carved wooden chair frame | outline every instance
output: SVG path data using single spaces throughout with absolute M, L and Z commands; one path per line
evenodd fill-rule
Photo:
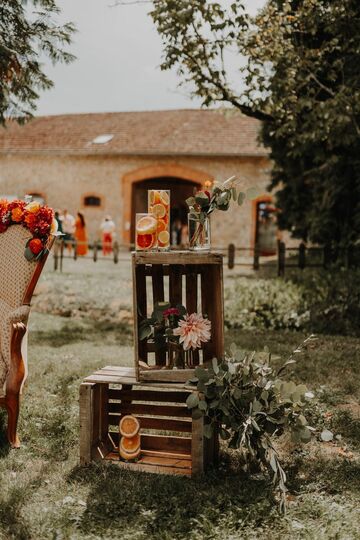
M 22 342 L 27 330 L 26 325 L 22 322 L 12 322 L 12 326 L 10 350 L 10 356 L 11 360 L 6 380 L 6 385 L 5 396 L 0 398 L 0 407 L 6 408 L 8 416 L 7 437 L 11 448 L 20 448 L 20 442 L 17 433 L 17 426 L 20 407 L 20 395 L 26 372 L 25 367 L 25 363 L 22 354 Z M 25 293 L 22 304 L 24 306 L 29 306 L 36 286 L 45 264 L 49 253 L 56 237 L 51 236 L 47 244 L 47 251 L 38 263 L 36 264 L 35 269 Z

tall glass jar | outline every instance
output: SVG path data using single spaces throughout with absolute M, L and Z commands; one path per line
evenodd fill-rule
M 208 216 L 204 216 L 202 220 L 201 218 L 190 212 L 188 215 L 189 249 L 191 250 L 198 251 L 206 251 L 210 250 L 211 246 L 210 223 L 210 219 Z

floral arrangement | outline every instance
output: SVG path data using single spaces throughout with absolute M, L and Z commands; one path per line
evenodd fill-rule
M 210 367 L 198 366 L 195 370 L 195 377 L 188 382 L 196 387 L 198 392 L 194 392 L 187 398 L 187 405 L 192 411 L 192 416 L 196 419 L 205 416 L 207 420 L 204 426 L 204 435 L 210 438 L 216 429 L 222 439 L 227 440 L 230 448 L 239 450 L 244 470 L 265 467 L 272 476 L 273 483 L 277 486 L 280 494 L 280 507 L 284 510 L 286 499 L 286 475 L 276 448 L 275 441 L 281 434 L 290 433 L 293 443 L 308 443 L 311 439 L 313 428 L 309 426 L 304 413 L 313 395 L 304 384 L 297 385 L 292 381 L 283 379 L 286 367 L 295 363 L 295 356 L 302 352 L 316 336 L 310 336 L 292 353 L 290 357 L 278 371 L 271 366 L 271 354 L 266 350 L 260 353 L 245 353 L 232 344 L 230 354 L 220 360 L 214 358 Z
M 186 308 L 180 304 L 173 308 L 168 302 L 160 302 L 155 304 L 153 312 L 150 318 L 144 319 L 139 326 L 139 337 L 141 340 L 148 339 L 153 339 L 158 350 L 168 348 L 170 356 L 169 368 L 178 367 L 176 368 L 192 367 L 192 356 L 191 352 L 202 347 L 202 344 L 208 342 L 211 337 L 211 322 L 201 314 L 197 313 L 188 314 Z
M 193 196 L 186 199 L 186 203 L 189 209 L 189 218 L 195 220 L 199 224 L 190 236 L 190 248 L 199 243 L 203 243 L 204 239 L 200 238 L 205 235 L 205 223 L 210 214 L 216 210 L 227 211 L 230 206 L 231 200 L 235 201 L 240 207 L 246 199 L 251 200 L 256 198 L 261 192 L 258 187 L 254 186 L 244 191 L 237 191 L 237 186 L 240 180 L 233 176 L 221 184 L 215 186 L 212 191 L 206 190 L 196 191 Z
M 54 213 L 52 209 L 35 201 L 29 202 L 19 200 L 15 200 L 10 202 L 6 200 L 0 200 L 0 233 L 4 233 L 12 225 L 21 225 L 30 231 L 33 236 L 26 244 L 25 253 L 26 259 L 30 261 L 36 261 L 41 259 L 46 250 L 47 241 L 50 234 L 57 235 L 57 223 L 54 217 Z

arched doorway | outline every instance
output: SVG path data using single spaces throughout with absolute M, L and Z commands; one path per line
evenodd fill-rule
M 137 182 L 133 184 L 132 193 L 131 239 L 134 243 L 135 217 L 136 213 L 140 213 L 147 212 L 148 206 L 148 189 L 166 190 L 170 190 L 171 194 L 170 201 L 170 206 L 171 210 L 170 217 L 170 231 L 173 231 L 174 224 L 185 225 L 187 222 L 187 208 L 185 200 L 193 194 L 194 190 L 200 188 L 201 184 L 179 178 L 169 177 L 160 177 Z M 171 243 L 176 243 L 173 238 Z
M 277 222 L 277 210 L 273 203 L 273 198 L 269 195 L 265 195 L 253 201 L 253 213 L 254 243 L 258 245 L 260 255 L 267 256 L 275 255 L 277 250 L 278 231 Z
M 124 205 L 123 218 L 123 239 L 126 244 L 134 241 L 135 214 L 139 212 L 147 212 L 147 189 L 169 189 L 171 192 L 171 220 L 180 219 L 182 223 L 186 223 L 187 215 L 187 210 L 185 202 L 186 198 L 192 195 L 194 188 L 200 188 L 206 184 L 213 182 L 213 177 L 205 172 L 180 165 L 176 163 L 164 163 L 141 168 L 126 174 L 123 178 L 123 201 Z

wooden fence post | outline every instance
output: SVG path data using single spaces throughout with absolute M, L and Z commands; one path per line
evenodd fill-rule
M 60 272 L 62 272 L 63 268 L 64 249 L 64 241 L 65 240 L 61 239 L 60 250 Z
M 119 245 L 117 241 L 115 241 L 113 245 L 113 251 L 114 263 L 117 264 L 119 259 Z
M 228 246 L 228 267 L 229 269 L 233 269 L 234 268 L 235 260 L 235 245 L 232 243 L 231 242 Z
M 75 239 L 72 243 L 72 248 L 73 246 L 74 252 L 73 258 L 76 262 L 77 258 L 77 242 Z
M 254 247 L 254 254 L 253 269 L 255 270 L 259 270 L 259 262 L 260 252 L 259 245 L 257 242 Z
M 93 248 L 93 259 L 95 263 L 97 261 L 98 253 L 98 245 L 97 241 L 94 241 Z
M 285 243 L 279 240 L 278 241 L 278 276 L 282 278 L 285 274 L 285 268 L 286 248 Z
M 298 265 L 300 269 L 304 269 L 306 265 L 306 248 L 304 242 L 301 242 L 299 246 L 299 252 Z

